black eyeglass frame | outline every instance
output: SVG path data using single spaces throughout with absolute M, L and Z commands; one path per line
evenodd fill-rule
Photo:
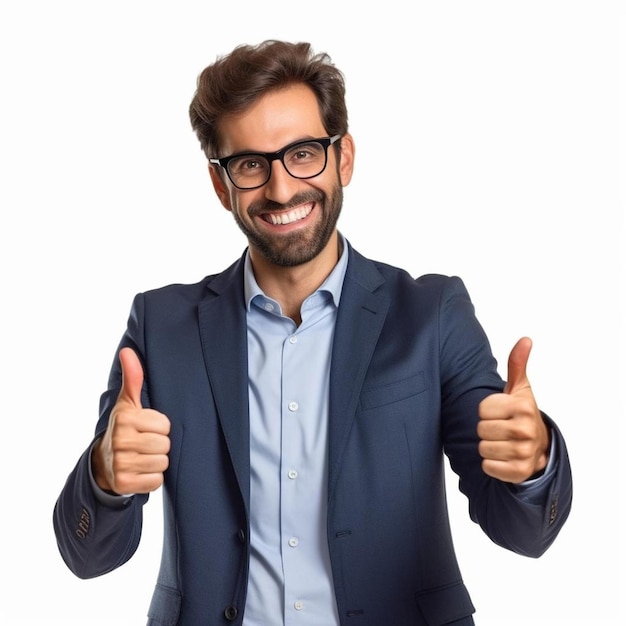
M 275 152 L 254 152 L 250 151 L 236 153 L 222 158 L 208 158 L 209 163 L 222 167 L 226 172 L 230 180 L 235 187 L 242 190 L 250 190 L 259 188 L 266 184 L 270 180 L 273 161 L 280 160 L 287 173 L 294 178 L 301 180 L 309 179 L 318 176 L 325 170 L 328 160 L 328 148 L 341 138 L 343 134 L 337 134 L 333 136 L 303 140 L 299 140 L 290 144 Z M 300 144 L 305 145 L 312 143 L 319 143 L 324 149 L 325 162 L 322 168 L 318 173 L 308 176 L 296 176 L 290 172 L 284 161 L 285 154 Z M 233 180 L 228 166 L 230 161 L 246 156 L 259 157 L 266 159 L 269 165 L 267 177 L 263 183 L 250 187 L 241 187 Z

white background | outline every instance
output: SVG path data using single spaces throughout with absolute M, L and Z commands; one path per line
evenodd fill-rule
M 274 38 L 311 41 L 317 50 L 327 51 L 346 75 L 351 129 L 357 145 L 356 174 L 346 193 L 340 227 L 359 251 L 405 268 L 415 275 L 434 271 L 463 277 L 501 365 L 518 336 L 530 335 L 535 343 L 528 371 L 541 407 L 558 421 L 567 439 L 574 471 L 575 495 L 572 515 L 551 549 L 538 561 L 511 554 L 492 544 L 468 518 L 466 502 L 451 477 L 449 501 L 458 556 L 482 626 L 583 624 L 593 626 L 620 624 L 624 616 L 623 540 L 624 296 L 623 115 L 623 4 L 601 1 L 340 2 L 110 0 L 106 2 L 14 0 L 0 4 L 0 229 L 2 396 L 2 505 L 0 623 L 10 625 L 143 625 L 160 557 L 161 527 L 160 493 L 146 505 L 144 538 L 134 558 L 119 570 L 95 580 L 79 581 L 66 568 L 56 548 L 51 521 L 53 505 L 65 479 L 92 435 L 100 395 L 135 292 L 173 282 L 192 282 L 225 267 L 239 255 L 246 241 L 212 194 L 203 156 L 188 124 L 187 109 L 200 69 L 234 46 Z

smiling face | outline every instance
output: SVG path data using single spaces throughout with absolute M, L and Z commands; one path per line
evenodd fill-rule
M 270 180 L 260 188 L 249 190 L 236 189 L 226 175 L 210 165 L 210 172 L 215 190 L 224 207 L 231 211 L 236 222 L 249 241 L 251 259 L 283 267 L 293 267 L 309 262 L 333 247 L 336 252 L 336 225 L 341 210 L 343 194 L 342 188 L 349 183 L 352 173 L 354 150 L 352 139 L 348 133 L 341 140 L 341 158 L 339 159 L 333 146 L 329 147 L 327 165 L 322 173 L 310 179 L 296 179 L 287 172 L 280 160 L 273 160 Z M 223 156 L 243 152 L 274 152 L 293 142 L 327 136 L 314 93 L 307 85 L 299 84 L 265 94 L 251 107 L 240 114 L 229 116 L 220 121 L 219 128 Z

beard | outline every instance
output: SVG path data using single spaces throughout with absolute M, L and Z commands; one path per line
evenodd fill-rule
M 313 201 L 316 206 L 315 210 L 321 212 L 321 217 L 312 228 L 274 236 L 265 232 L 260 232 L 242 221 L 237 211 L 232 211 L 235 221 L 248 240 L 250 246 L 254 247 L 272 264 L 283 267 L 294 267 L 308 262 L 318 256 L 327 244 L 336 227 L 341 211 L 343 200 L 343 187 L 338 183 L 332 190 L 330 196 L 320 190 L 312 190 L 297 194 L 286 204 L 271 202 L 253 203 L 248 208 L 248 215 L 252 217 L 271 212 L 281 211 Z

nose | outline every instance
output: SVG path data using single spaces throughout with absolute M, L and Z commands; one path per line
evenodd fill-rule
M 276 159 L 271 164 L 270 177 L 264 188 L 264 192 L 267 199 L 272 200 L 278 203 L 283 204 L 289 201 L 293 196 L 297 190 L 299 181 L 288 173 L 280 159 Z

